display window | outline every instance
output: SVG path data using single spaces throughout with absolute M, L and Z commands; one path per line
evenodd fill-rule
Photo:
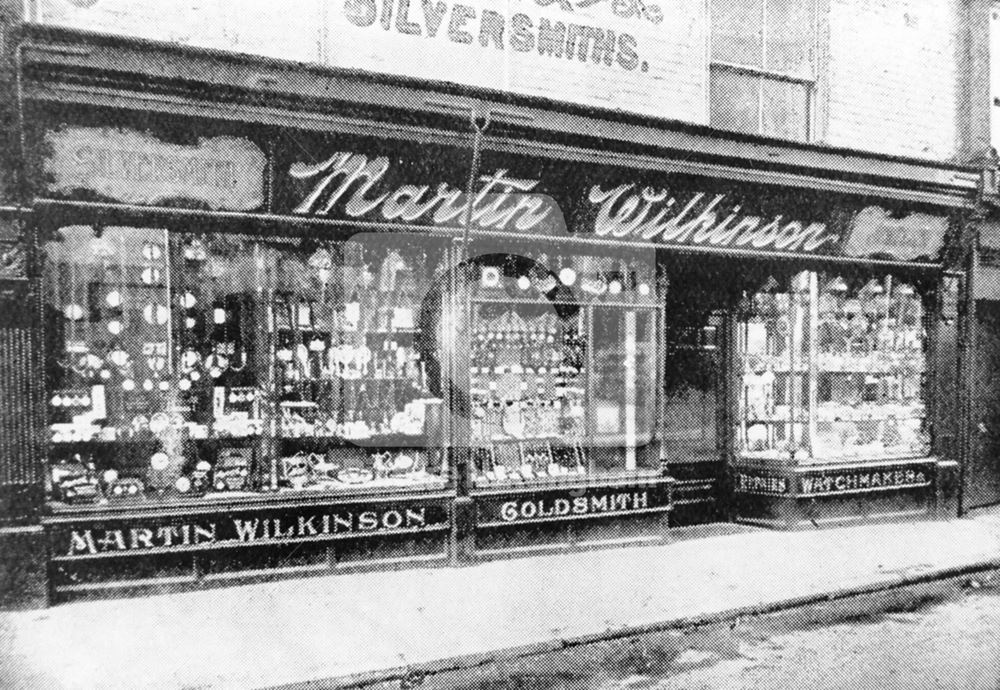
M 430 287 L 445 252 L 438 244 L 397 234 L 384 240 L 321 242 L 314 239 L 178 232 L 152 228 L 79 226 L 59 227 L 44 244 L 50 479 L 51 500 L 65 504 L 223 497 L 275 493 L 409 490 L 445 486 L 440 369 L 435 344 L 441 306 Z
M 659 451 L 654 439 L 656 412 L 657 293 L 653 263 L 630 256 L 584 256 L 577 254 L 545 254 L 532 258 L 504 252 L 483 252 L 472 263 L 470 379 L 470 416 L 474 483 L 479 486 L 561 482 L 659 473 Z
M 929 452 L 926 405 L 927 335 L 925 302 L 917 283 L 892 275 L 843 275 L 805 270 L 784 281 L 770 276 L 758 292 L 745 300 L 737 337 L 737 363 L 741 382 L 736 433 L 739 456 L 749 459 L 779 459 L 807 463 L 923 457 Z

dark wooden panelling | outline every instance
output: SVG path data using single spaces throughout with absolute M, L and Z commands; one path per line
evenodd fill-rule
M 39 453 L 38 442 L 42 420 L 42 392 L 40 388 L 40 345 L 36 330 L 27 328 L 0 328 L 0 485 L 33 484 L 43 482 L 42 462 Z

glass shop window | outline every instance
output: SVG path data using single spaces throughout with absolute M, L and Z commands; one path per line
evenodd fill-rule
M 857 277 L 803 271 L 785 285 L 772 276 L 758 293 L 746 299 L 738 332 L 738 357 L 742 381 L 736 434 L 741 457 L 761 459 L 789 459 L 808 463 L 924 456 L 929 452 L 925 399 L 927 335 L 923 300 L 915 285 L 889 275 Z
M 710 72 L 710 124 L 725 129 L 802 141 L 810 137 L 810 119 L 816 79 L 816 10 L 814 0 L 713 0 L 711 4 L 712 40 Z
M 45 284 L 52 499 L 68 503 L 230 497 L 239 493 L 378 490 L 387 491 L 444 486 L 436 345 L 422 327 L 434 330 L 441 311 L 429 288 L 433 270 L 442 259 L 441 250 L 398 237 L 379 243 L 324 243 L 291 237 L 266 241 L 249 236 L 185 234 L 150 228 L 73 226 L 60 228 L 45 245 Z
M 653 439 L 656 410 L 656 313 L 653 265 L 631 257 L 545 256 L 530 260 L 506 253 L 480 256 L 474 264 L 470 364 L 470 407 L 472 452 L 476 485 L 576 481 L 590 477 L 659 472 L 659 453 Z

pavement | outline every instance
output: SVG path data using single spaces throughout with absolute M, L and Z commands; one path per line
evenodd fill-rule
M 1000 513 L 991 511 L 972 518 L 861 526 L 804 532 L 775 532 L 718 524 L 672 531 L 670 543 L 495 561 L 464 567 L 345 574 L 137 598 L 75 602 L 41 610 L 0 612 L 0 686 L 24 688 L 183 688 L 334 687 L 403 679 L 403 687 L 421 675 L 549 652 L 578 644 L 719 621 L 1000 568 Z

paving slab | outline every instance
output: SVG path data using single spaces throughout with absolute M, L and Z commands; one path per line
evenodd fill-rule
M 502 560 L 463 567 L 345 574 L 145 597 L 68 603 L 43 610 L 0 612 L 0 678 L 7 687 L 82 688 L 232 688 L 267 687 L 325 679 L 328 684 L 395 677 L 408 668 L 447 668 L 502 654 L 517 655 L 573 643 L 781 607 L 825 597 L 834 597 L 1000 566 L 1000 515 L 977 518 L 854 527 L 805 532 L 710 529 L 671 543 Z

